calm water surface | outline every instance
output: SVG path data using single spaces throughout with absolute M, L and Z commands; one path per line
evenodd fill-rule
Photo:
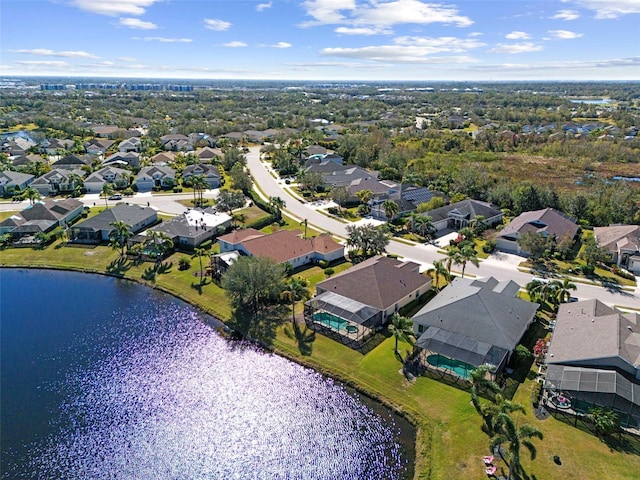
M 346 390 L 343 386 L 298 365 L 245 344 L 229 342 L 215 334 L 214 320 L 170 296 L 127 282 L 105 277 L 66 272 L 2 269 L 0 273 L 1 366 L 1 466 L 3 479 L 402 479 L 412 476 L 413 432 L 409 425 L 386 410 Z

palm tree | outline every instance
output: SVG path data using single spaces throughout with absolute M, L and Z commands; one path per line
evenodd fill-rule
M 31 205 L 32 205 L 39 200 L 40 200 L 41 196 L 38 190 L 33 187 L 27 187 L 25 191 L 25 195 L 29 200 Z
M 486 365 L 481 365 L 472 371 L 470 376 L 471 384 L 471 388 L 470 390 L 472 403 L 477 412 L 485 419 L 485 412 L 479 398 L 480 393 L 486 391 L 496 394 L 500 392 L 500 388 L 494 381 L 489 378 L 487 378 L 491 371 L 491 366 L 484 364 Z
M 404 216 L 404 225 L 407 231 L 414 233 L 416 230 L 416 223 L 421 216 L 417 211 L 413 211 Z
M 298 300 L 304 300 L 309 298 L 310 294 L 307 288 L 308 282 L 304 279 L 300 278 L 290 277 L 286 284 L 286 290 L 283 292 L 283 296 L 287 297 L 290 299 L 292 306 L 292 323 L 295 323 L 295 302 Z
M 194 192 L 194 204 L 202 206 L 203 202 L 203 193 L 209 186 L 205 176 L 203 174 L 199 174 L 191 177 L 191 181 Z M 196 193 L 198 197 L 198 201 L 196 201 Z
M 520 460 L 520 454 L 522 445 L 530 452 L 531 460 L 535 459 L 537 451 L 535 445 L 530 440 L 534 438 L 543 439 L 543 434 L 538 429 L 526 424 L 518 427 L 513 419 L 508 415 L 501 415 L 496 427 L 499 433 L 491 439 L 491 450 L 508 443 L 509 470 L 507 479 L 511 480 L 513 472 L 522 472 L 522 466 Z
M 556 306 L 562 303 L 568 302 L 571 296 L 570 290 L 576 290 L 577 286 L 571 282 L 569 278 L 565 277 L 561 280 L 563 281 L 557 280 L 552 281 L 550 287 L 554 288 L 553 295 Z
M 394 313 L 391 318 L 391 322 L 388 328 L 394 337 L 395 339 L 395 353 L 399 356 L 398 346 L 399 340 L 406 341 L 412 345 L 414 344 L 415 338 L 413 330 L 413 323 L 411 319 L 400 315 L 398 313 Z
M 304 225 L 304 234 L 303 238 L 306 239 L 307 237 L 307 231 L 308 223 L 308 219 L 305 218 L 305 219 L 301 221 L 299 225 L 301 226 Z
M 452 262 L 457 264 L 461 262 L 460 249 L 454 245 L 450 245 L 447 250 L 447 271 L 450 278 L 451 274 Z
M 286 205 L 285 201 L 281 198 L 277 196 L 271 196 L 269 199 L 269 205 L 274 209 L 276 216 L 276 220 L 279 221 L 282 219 L 282 211 L 286 206 Z
M 479 264 L 479 260 L 476 253 L 475 248 L 471 245 L 464 245 L 459 251 L 459 257 L 456 259 L 454 259 L 454 263 L 462 265 L 462 278 L 464 278 L 464 274 L 467 262 L 471 263 L 478 268 Z
M 474 232 L 475 235 L 479 235 L 487 229 L 486 217 L 482 215 L 479 215 L 470 220 L 470 227 Z
M 387 217 L 387 222 L 391 222 L 391 221 L 398 213 L 399 209 L 398 204 L 394 201 L 389 199 L 382 202 L 382 207 L 385 213 L 386 219 Z
M 373 196 L 373 191 L 369 190 L 364 189 L 366 190 L 361 190 L 356 193 L 356 196 L 362 204 L 366 204 L 371 200 Z
M 594 424 L 595 431 L 598 436 L 606 437 L 616 432 L 620 429 L 620 419 L 615 411 L 601 407 L 594 407 L 590 409 L 588 417 Z
M 449 277 L 446 266 L 444 264 L 444 260 L 437 260 L 433 262 L 433 268 L 428 270 L 428 273 L 432 273 L 434 275 L 435 287 L 438 292 L 439 290 L 439 280 L 441 276 L 448 281 Z
M 495 396 L 494 402 L 483 406 L 484 418 L 485 422 L 483 428 L 488 435 L 492 437 L 498 433 L 498 426 L 502 424 L 502 421 L 508 421 L 502 417 L 507 416 L 514 412 L 526 413 L 523 405 L 511 401 L 506 399 L 498 392 Z
M 125 246 L 127 245 L 127 241 L 133 234 L 129 225 L 121 220 L 109 223 L 113 228 L 109 234 L 110 243 L 114 249 L 120 249 L 120 256 L 123 257 L 124 255 Z
M 426 240 L 430 240 L 436 232 L 435 226 L 433 225 L 431 216 L 419 215 L 415 221 L 415 228 L 418 234 L 422 236 Z
M 174 244 L 171 238 L 163 232 L 148 230 L 144 244 L 144 248 L 149 251 L 154 258 L 156 267 L 159 264 L 165 254 L 173 248 Z
M 105 207 L 108 208 L 108 201 L 107 201 L 109 196 L 113 195 L 114 191 L 113 184 L 109 182 L 105 182 L 102 189 L 101 196 L 103 196 L 105 200 Z
M 195 247 L 193 256 L 198 258 L 199 262 L 200 270 L 200 285 L 202 285 L 204 276 L 203 260 L 201 259 L 208 254 L 207 250 L 204 248 L 196 248 Z

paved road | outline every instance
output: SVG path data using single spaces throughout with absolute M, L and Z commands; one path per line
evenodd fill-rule
M 269 169 L 268 165 L 260 160 L 259 147 L 251 147 L 246 155 L 248 167 L 255 181 L 265 197 L 278 196 L 285 201 L 287 213 L 300 220 L 307 218 L 309 224 L 320 230 L 329 232 L 341 238 L 346 238 L 346 224 L 317 211 L 319 206 L 300 201 L 283 182 L 278 180 Z M 500 280 L 512 280 L 523 286 L 533 279 L 533 274 L 517 271 L 517 265 L 523 261 L 523 257 L 499 252 L 488 259 L 481 261 L 479 268 L 470 265 L 466 266 L 465 274 L 484 277 L 492 276 Z M 597 298 L 610 305 L 640 309 L 640 287 L 633 292 L 606 289 L 598 285 L 577 283 L 578 290 L 573 295 L 581 299 Z M 438 253 L 438 247 L 431 245 L 414 244 L 410 245 L 393 239 L 388 246 L 388 252 L 399 255 L 405 259 L 414 261 L 423 265 L 424 269 L 431 268 L 433 261 L 445 258 L 444 254 Z

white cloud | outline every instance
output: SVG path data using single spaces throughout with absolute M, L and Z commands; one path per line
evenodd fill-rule
M 236 48 L 245 47 L 249 46 L 244 42 L 240 41 L 232 41 L 224 44 L 223 45 L 223 46 L 231 48 Z
M 553 19 L 557 19 L 569 21 L 578 19 L 580 16 L 577 11 L 573 10 L 559 10 L 555 15 L 550 18 Z
M 583 36 L 583 34 L 565 30 L 550 30 L 548 33 L 554 38 L 563 40 L 568 39 L 572 39 L 579 38 Z
M 193 39 L 187 38 L 175 38 L 159 37 L 155 36 L 153 37 L 133 37 L 134 40 L 149 41 L 155 41 L 163 43 L 191 43 Z
M 83 10 L 99 14 L 113 16 L 124 15 L 143 15 L 147 9 L 159 0 L 72 0 L 71 4 Z
M 118 60 L 122 62 L 134 62 L 138 60 L 132 57 L 120 57 L 116 60 Z
M 320 53 L 325 56 L 335 56 L 366 59 L 378 62 L 427 63 L 442 63 L 447 62 L 458 63 L 474 61 L 470 56 L 462 55 L 433 57 L 434 54 L 463 54 L 472 49 L 486 45 L 474 39 L 461 39 L 453 37 L 442 37 L 436 38 L 403 36 L 394 39 L 394 45 L 369 46 L 357 48 L 325 48 Z
M 543 50 L 543 47 L 541 45 L 537 45 L 532 42 L 522 42 L 524 43 L 506 44 L 499 44 L 495 47 L 489 50 L 490 53 L 497 53 L 518 54 L 523 53 L 534 52 Z
M 376 35 L 383 34 L 387 35 L 392 33 L 392 30 L 384 28 L 376 27 L 339 27 L 334 30 L 336 34 L 347 35 L 361 35 L 365 36 L 370 35 Z
M 292 44 L 285 42 L 278 42 L 277 44 L 271 45 L 271 47 L 276 48 L 284 49 L 289 48 L 293 45 Z
M 69 63 L 64 61 L 40 61 L 35 60 L 31 61 L 16 61 L 12 63 L 27 66 L 36 66 L 53 67 L 60 68 L 69 66 Z
M 514 40 L 525 40 L 530 38 L 530 35 L 525 32 L 519 31 L 513 31 L 511 32 L 505 36 L 507 39 Z
M 20 49 L 18 50 L 11 50 L 12 52 L 17 53 L 33 55 L 42 56 L 64 57 L 71 58 L 81 58 L 96 59 L 100 57 L 83 51 L 55 51 L 48 49 Z
M 127 27 L 132 28 L 148 30 L 157 29 L 157 25 L 151 22 L 147 22 L 136 18 L 119 18 L 119 24 Z
M 233 25 L 229 22 L 218 19 L 204 19 L 205 28 L 212 30 L 219 31 L 226 31 Z
M 464 27 L 472 25 L 473 21 L 467 17 L 459 15 L 458 10 L 454 5 L 448 5 L 437 3 L 428 3 L 418 0 L 400 0 L 363 2 L 359 3 L 355 0 L 308 0 L 303 3 L 308 15 L 312 17 L 312 21 L 305 22 L 300 26 L 305 27 L 332 24 L 340 24 L 355 27 L 389 27 L 399 24 L 422 24 L 441 23 Z
M 629 14 L 640 14 L 640 0 L 575 0 L 576 3 L 584 8 L 596 11 L 595 19 L 612 19 Z
M 261 12 L 267 9 L 271 8 L 273 3 L 271 1 L 267 3 L 261 3 L 256 6 L 256 10 L 259 12 Z

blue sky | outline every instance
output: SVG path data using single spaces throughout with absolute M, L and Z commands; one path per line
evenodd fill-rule
M 640 0 L 440 0 L 432 2 L 424 0 L 198 0 L 2 0 L 0 7 L 0 75 L 32 75 L 173 78 L 297 80 L 453 80 L 476 81 L 520 80 L 640 80 Z

